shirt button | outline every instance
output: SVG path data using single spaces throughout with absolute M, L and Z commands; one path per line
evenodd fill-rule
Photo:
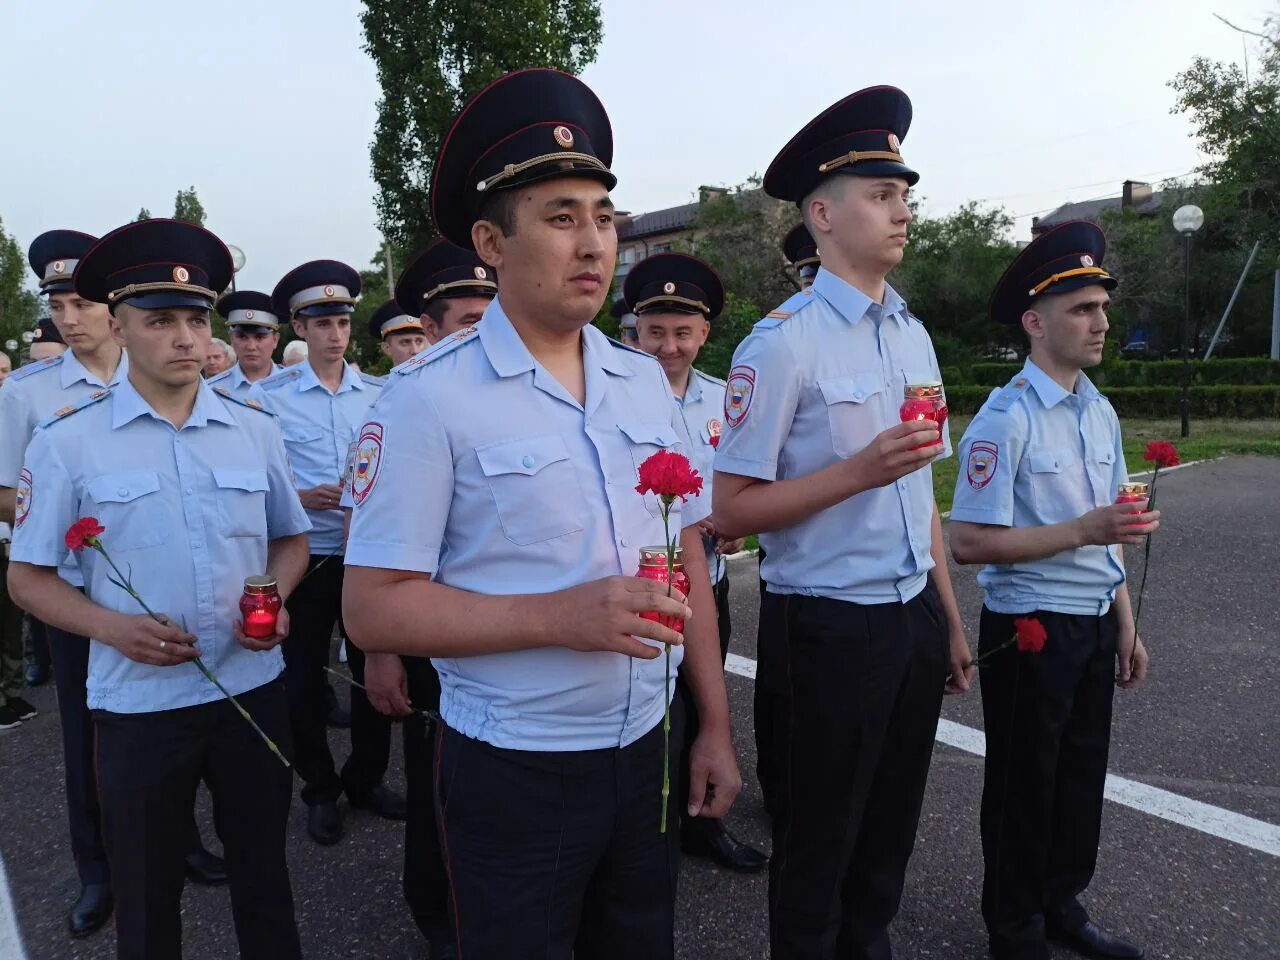
M 523 456 L 522 463 L 523 467 L 527 469 L 531 469 L 534 465 L 535 461 L 533 457 L 529 455 Z
M 628 538 L 622 537 L 619 541 L 620 545 L 624 547 L 630 547 L 630 542 Z
M 192 488 L 188 487 L 185 491 L 187 495 L 192 495 L 194 491 L 193 490 Z
M 117 495 L 123 497 L 128 495 L 128 489 L 123 487 L 118 489 Z

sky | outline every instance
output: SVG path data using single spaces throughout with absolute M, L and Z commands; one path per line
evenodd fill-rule
M 885 83 L 902 87 L 913 100 L 914 122 L 902 154 L 923 177 L 915 190 L 928 213 L 943 214 L 972 199 L 1002 206 L 1017 218 L 1015 236 L 1028 238 L 1031 217 L 1069 201 L 1118 194 L 1123 179 L 1157 180 L 1189 173 L 1202 161 L 1185 117 L 1170 113 L 1175 97 L 1167 82 L 1197 55 L 1242 63 L 1246 46 L 1214 13 L 1256 29 L 1277 0 L 1016 0 L 793 3 L 751 0 L 603 0 L 604 41 L 583 78 L 598 93 L 611 117 L 615 140 L 616 205 L 637 213 L 690 202 L 700 184 L 733 185 L 764 171 L 780 146 L 823 108 L 861 87 Z M 238 287 L 269 291 L 286 271 L 309 259 L 332 258 L 365 268 L 380 245 L 368 157 L 379 91 L 373 64 L 363 51 L 358 0 L 216 0 L 196 7 L 167 0 L 60 0 L 55 4 L 5 3 L 0 28 L 0 223 L 24 246 L 45 229 L 64 227 L 100 234 L 134 218 L 141 207 L 168 216 L 177 190 L 194 186 L 208 213 L 208 227 L 246 253 Z

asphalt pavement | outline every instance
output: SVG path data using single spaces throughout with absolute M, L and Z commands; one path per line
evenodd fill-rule
M 1280 823 L 1280 634 L 1272 607 L 1280 580 L 1280 460 L 1235 457 L 1162 475 L 1158 490 L 1165 521 L 1154 542 L 1142 631 L 1152 657 L 1151 677 L 1141 689 L 1117 692 L 1110 768 L 1114 775 L 1227 811 L 1270 824 L 1272 837 Z M 1280 856 L 1240 843 L 1227 816 L 1224 838 L 1163 817 L 1159 801 L 1138 808 L 1107 803 L 1098 871 L 1085 903 L 1097 921 L 1146 945 L 1148 957 L 1182 960 L 1276 960 L 1280 955 Z M 0 851 L 28 960 L 107 960 L 115 955 L 113 928 L 76 943 L 64 934 L 65 915 L 78 890 L 68 847 L 58 723 L 51 684 L 29 695 L 42 715 L 0 738 Z M 346 836 L 337 847 L 319 848 L 306 837 L 304 808 L 293 804 L 288 851 L 305 956 L 367 960 L 419 960 L 427 954 L 400 898 L 401 828 L 361 811 L 348 812 Z M 978 830 L 982 758 L 940 742 L 935 750 L 924 811 L 902 908 L 893 930 L 896 957 L 977 960 L 987 957 L 979 907 L 982 862 Z M 766 876 L 738 876 L 695 859 L 683 866 L 677 914 L 677 954 L 690 960 L 767 957 Z M 732 673 L 727 678 L 735 738 L 747 786 L 727 821 L 734 834 L 767 850 L 770 836 L 755 776 L 751 679 Z M 236 955 L 227 891 L 188 886 L 184 899 L 184 955 L 191 960 L 218 960 Z M 732 563 L 733 653 L 754 661 L 757 612 L 756 562 L 742 558 Z M 974 640 L 980 601 L 973 568 L 952 568 L 962 610 Z M 943 718 L 980 731 L 981 703 L 977 690 L 944 703 Z M 215 846 L 207 795 L 200 795 L 198 817 L 209 844 Z M 330 731 L 336 757 L 347 753 L 346 731 Z M 401 786 L 397 744 L 390 781 Z M 1130 575 L 1141 574 L 1141 557 L 1128 557 Z

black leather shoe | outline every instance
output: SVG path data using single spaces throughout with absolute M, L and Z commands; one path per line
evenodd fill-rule
M 407 803 L 404 796 L 395 792 L 383 784 L 379 784 L 365 794 L 357 796 L 348 795 L 351 806 L 358 809 L 367 809 L 383 819 L 402 821 L 407 817 Z
M 1142 948 L 1104 930 L 1091 921 L 1086 921 L 1083 925 L 1073 930 L 1069 930 L 1052 924 L 1047 924 L 1046 933 L 1049 938 L 1063 944 L 1072 950 L 1084 956 L 1104 960 L 1137 960 L 1145 955 Z
M 47 683 L 50 677 L 50 671 L 48 666 L 33 662 L 29 662 L 26 667 L 24 679 L 27 686 L 36 687 Z
M 88 884 L 83 886 L 79 897 L 72 909 L 69 917 L 68 930 L 72 938 L 82 938 L 88 936 L 103 927 L 112 914 L 114 903 L 109 886 L 105 884 Z
M 208 886 L 216 886 L 226 884 L 228 879 L 225 861 L 202 847 L 184 858 L 186 875 L 189 879 L 198 884 Z
M 724 827 L 720 820 L 702 822 L 695 828 L 682 830 L 681 849 L 686 855 L 707 858 L 721 866 L 734 871 L 746 873 L 758 872 L 767 867 L 769 860 L 766 855 L 734 838 Z
M 318 803 L 309 807 L 307 830 L 311 838 L 317 843 L 323 845 L 332 845 L 337 843 L 341 838 L 343 831 L 342 818 L 336 803 L 331 801 Z

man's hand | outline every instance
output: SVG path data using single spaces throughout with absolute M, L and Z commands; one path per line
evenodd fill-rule
M 1118 685 L 1123 689 L 1132 689 L 1144 681 L 1148 671 L 1149 657 L 1144 645 L 1131 624 L 1126 628 L 1121 628 L 1117 651 Z
M 251 638 L 243 633 L 243 622 L 239 619 L 234 620 L 233 629 L 235 638 L 240 645 L 249 650 L 261 652 L 273 649 L 277 646 L 288 636 L 290 625 L 288 610 L 282 606 L 277 615 L 277 621 L 275 634 L 267 638 Z
M 942 452 L 942 447 L 938 445 L 941 435 L 936 424 L 931 421 L 909 421 L 890 428 L 880 433 L 864 448 L 846 462 L 857 472 L 864 490 L 886 486 L 929 464 Z
M 1147 501 L 1113 504 L 1097 508 L 1079 517 L 1075 522 L 1082 545 L 1141 545 L 1147 536 L 1159 527 L 1160 511 L 1144 512 Z
M 944 688 L 944 695 L 956 695 L 968 693 L 976 668 L 973 663 L 973 658 L 967 638 L 962 628 L 952 628 L 949 632 L 949 666 L 950 674 Z
M 340 485 L 325 483 L 312 488 L 298 489 L 298 495 L 305 509 L 318 511 L 335 509 L 339 507 L 342 491 Z
M 142 663 L 158 666 L 172 666 L 193 660 L 200 656 L 200 651 L 195 645 L 198 638 L 178 627 L 166 618 L 166 622 L 162 623 L 148 615 L 131 616 L 120 614 L 118 620 L 113 620 L 111 629 L 98 639 L 108 644 L 130 659 Z
M 408 695 L 406 672 L 400 655 L 385 653 L 365 653 L 365 688 L 370 703 L 378 712 L 391 717 L 411 716 L 415 712 Z
M 667 586 L 651 580 L 625 576 L 614 576 L 590 582 L 559 592 L 563 613 L 559 618 L 564 627 L 559 644 L 583 652 L 601 651 L 619 653 L 640 659 L 656 659 L 663 649 L 640 642 L 636 637 L 643 637 L 664 644 L 682 644 L 684 636 L 657 622 L 640 618 L 639 613 L 655 612 L 662 616 L 687 620 L 692 617 L 692 611 L 679 591 L 673 590 L 671 598 L 667 596 Z
M 699 521 L 695 525 L 699 534 L 704 540 L 711 540 L 715 538 L 715 527 L 712 519 L 709 517 Z
M 720 556 L 731 556 L 742 551 L 745 545 L 745 538 L 729 539 L 717 538 L 716 551 Z
M 727 730 L 719 732 L 703 729 L 698 735 L 690 749 L 690 779 L 688 809 L 689 815 L 718 819 L 726 815 L 742 788 L 742 779 Z

